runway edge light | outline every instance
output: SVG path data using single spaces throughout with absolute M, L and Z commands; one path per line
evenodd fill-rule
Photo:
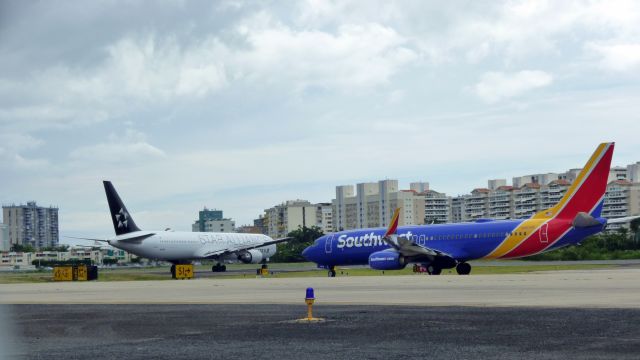
M 297 320 L 300 322 L 315 322 L 324 321 L 324 319 L 320 318 L 314 318 L 312 313 L 312 309 L 315 299 L 314 289 L 310 287 L 306 288 L 305 302 L 307 305 L 307 317 L 302 319 Z

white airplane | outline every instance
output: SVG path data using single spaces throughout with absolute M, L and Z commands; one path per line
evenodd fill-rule
M 218 262 L 212 268 L 213 273 L 226 271 L 225 260 L 239 261 L 253 264 L 263 263 L 266 268 L 266 261 L 276 253 L 276 244 L 292 239 L 290 238 L 273 239 L 263 234 L 187 232 L 175 232 L 168 229 L 161 231 L 144 231 L 139 229 L 110 181 L 103 181 L 116 236 L 110 239 L 82 239 L 106 242 L 112 246 L 145 258 L 167 261 L 172 263 L 171 272 L 175 273 L 175 264 L 188 264 L 195 260 L 211 259 Z

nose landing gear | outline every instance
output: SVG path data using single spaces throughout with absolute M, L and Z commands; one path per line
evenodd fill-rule
M 336 271 L 335 266 L 332 266 L 328 272 L 328 277 L 336 277 Z
M 226 265 L 223 265 L 219 263 L 218 263 L 212 267 L 212 272 L 225 272 L 226 270 Z

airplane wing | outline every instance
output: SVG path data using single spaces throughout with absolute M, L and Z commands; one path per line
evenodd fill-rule
M 242 251 L 254 249 L 275 244 L 288 241 L 294 238 L 290 237 L 286 237 L 269 241 L 259 244 L 253 244 L 250 246 L 245 246 L 241 245 L 227 248 L 225 249 L 218 249 L 204 252 L 198 255 L 203 258 L 214 259 L 221 256 L 230 254 Z
M 423 259 L 430 261 L 432 261 L 437 257 L 453 259 L 450 255 L 435 249 L 420 245 L 411 240 L 404 237 L 397 237 L 396 233 L 397 231 L 399 219 L 399 214 L 400 208 L 397 208 L 395 211 L 391 221 L 383 239 L 388 244 L 395 250 L 411 261 L 419 261 Z
M 69 238 L 81 240 L 92 241 L 103 242 L 108 243 L 109 240 L 105 239 L 88 238 L 78 237 L 69 236 L 65 236 L 63 237 Z

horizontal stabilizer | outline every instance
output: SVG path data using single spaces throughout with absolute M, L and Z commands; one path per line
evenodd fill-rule
M 607 223 L 610 224 L 617 224 L 626 223 L 634 220 L 640 218 L 640 215 L 636 215 L 638 216 L 632 216 L 619 218 L 607 219 Z
M 584 212 L 579 212 L 574 219 L 572 223 L 573 226 L 577 228 L 582 228 L 602 225 L 597 219 L 588 214 Z

